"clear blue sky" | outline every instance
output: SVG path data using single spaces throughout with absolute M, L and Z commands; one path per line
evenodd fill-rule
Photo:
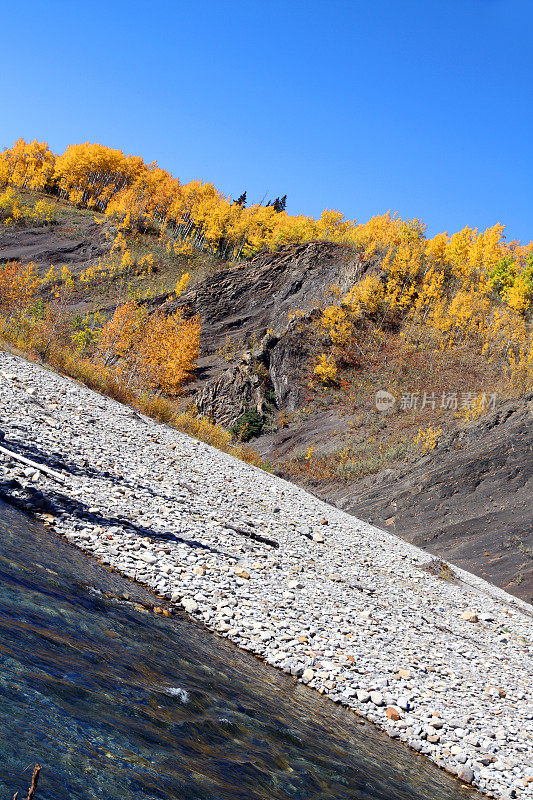
M 289 213 L 319 214 L 324 207 L 335 208 L 360 221 L 389 209 L 424 219 L 431 233 L 446 229 L 451 232 L 468 224 L 483 228 L 500 221 L 506 225 L 508 238 L 533 239 L 533 3 L 529 0 L 262 0 L 190 0 L 90 0 L 19 0 L 2 4 L 2 113 L 0 117 L 0 149 L 19 137 L 45 139 L 57 153 L 73 142 L 97 141 L 155 161 L 183 180 L 203 178 L 234 197 L 246 189 L 251 202 L 287 193 Z

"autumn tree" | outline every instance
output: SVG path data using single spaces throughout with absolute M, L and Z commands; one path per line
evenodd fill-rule
M 10 148 L 3 151 L 0 155 L 0 185 L 9 185 L 22 189 L 43 190 L 50 187 L 55 165 L 55 156 L 49 148 L 47 143 L 34 141 L 28 142 L 21 138 Z
M 56 159 L 55 176 L 58 181 L 61 192 L 76 204 L 95 208 L 101 211 L 105 210 L 110 199 L 118 192 L 132 182 L 137 173 L 146 169 L 142 158 L 124 155 L 122 151 L 87 142 L 79 145 L 70 145 L 62 155 Z
M 15 261 L 0 265 L 0 313 L 7 318 L 18 316 L 28 309 L 35 298 L 40 282 L 34 263 L 25 264 Z
M 140 390 L 162 391 L 168 394 L 176 394 L 182 385 L 190 379 L 199 352 L 200 318 L 185 319 L 181 309 L 167 315 L 161 310 L 150 313 L 146 306 L 140 306 L 133 300 L 118 307 L 110 321 L 103 328 L 99 343 L 99 359 L 105 368 L 112 368 L 115 373 L 128 387 Z

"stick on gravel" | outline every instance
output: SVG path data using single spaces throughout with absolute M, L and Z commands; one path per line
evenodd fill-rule
M 61 475 L 43 465 L 26 458 L 0 445 L 0 452 L 8 457 L 21 462 L 39 471 L 44 473 L 58 482 L 65 484 L 66 482 L 65 478 Z
M 222 523 L 223 527 L 230 529 L 239 534 L 249 538 L 256 541 L 269 545 L 275 548 L 279 548 L 279 542 L 275 540 L 265 537 L 252 531 L 247 530 L 238 526 L 228 523 Z

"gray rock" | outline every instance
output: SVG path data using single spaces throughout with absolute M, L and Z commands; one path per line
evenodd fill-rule
M 462 766 L 457 773 L 459 779 L 466 783 L 471 784 L 474 779 L 474 771 L 470 767 L 466 766 Z
M 315 674 L 313 670 L 310 668 L 306 668 L 303 672 L 301 678 L 302 676 L 302 681 L 307 684 L 308 683 L 313 679 Z

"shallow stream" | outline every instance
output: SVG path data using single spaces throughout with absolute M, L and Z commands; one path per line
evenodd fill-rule
M 480 796 L 368 723 L 361 726 L 353 714 L 219 638 L 181 615 L 167 618 L 142 610 L 138 604 L 158 602 L 149 592 L 105 568 L 19 512 L 0 504 L 0 797 L 25 796 L 35 761 L 43 766 L 36 800 L 92 798 L 99 800 L 145 800 L 167 798 L 186 800 L 332 799 L 337 800 L 472 800 Z

